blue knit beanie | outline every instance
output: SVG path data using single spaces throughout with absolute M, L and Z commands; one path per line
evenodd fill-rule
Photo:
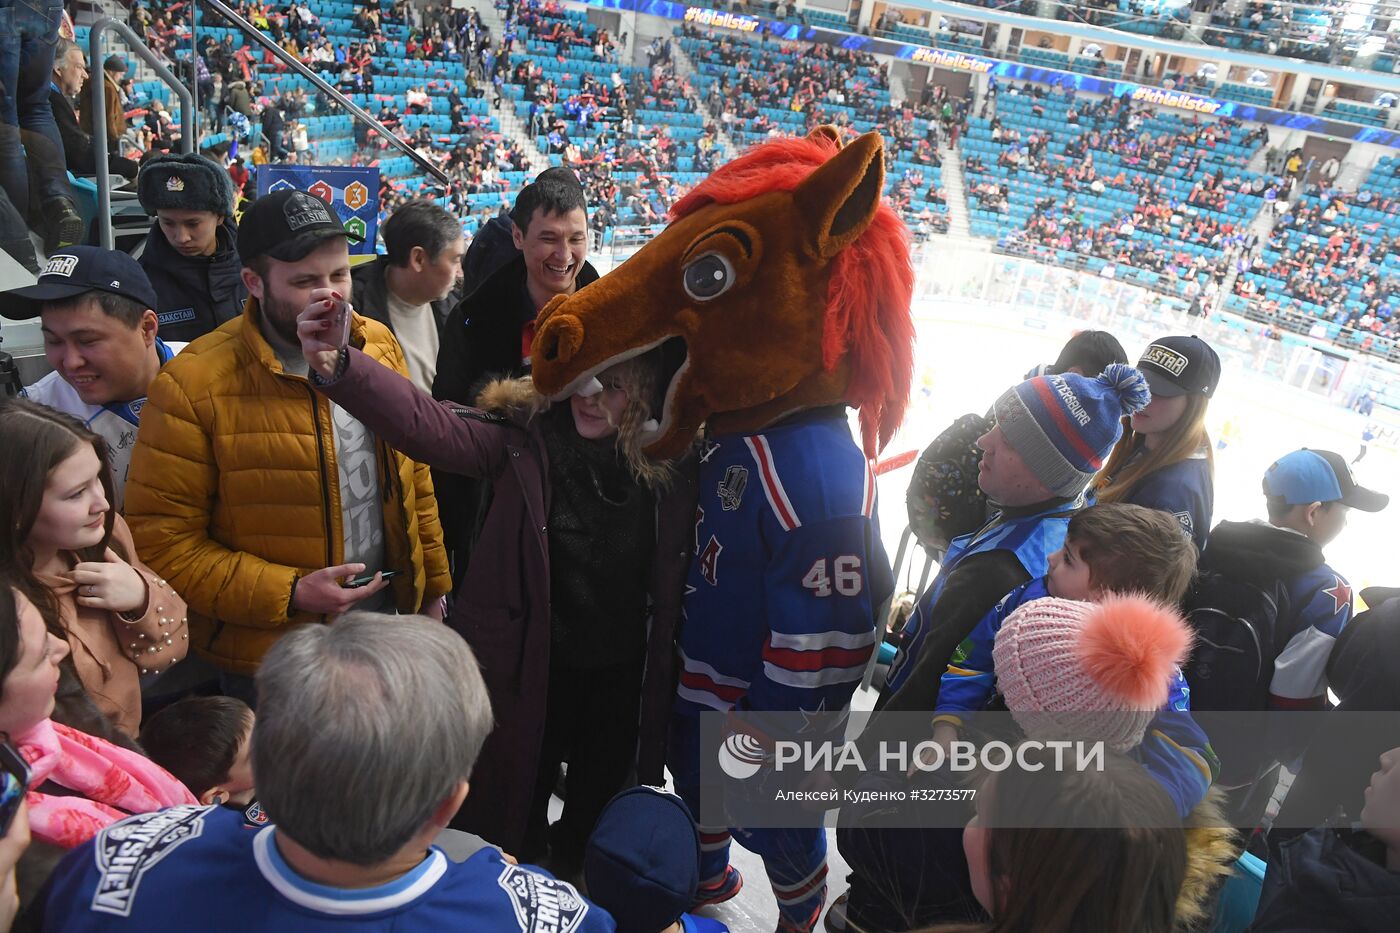
M 1058 497 L 1077 496 L 1100 469 L 1121 434 L 1121 419 L 1147 406 L 1151 393 L 1142 372 L 1126 364 L 1114 363 L 1095 378 L 1069 374 L 1032 377 L 1009 390 L 998 399 L 993 410 L 1004 437 L 1040 481 Z
M 699 881 L 700 841 L 691 813 L 679 797 L 651 787 L 641 786 L 625 790 L 613 798 L 601 813 L 585 850 L 584 873 L 590 899 L 608 912 L 616 922 L 617 933 L 655 933 L 673 924 L 693 902 Z

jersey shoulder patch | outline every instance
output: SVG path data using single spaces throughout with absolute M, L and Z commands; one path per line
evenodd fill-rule
M 589 910 L 589 904 L 572 885 L 519 866 L 506 864 L 503 868 L 497 882 L 510 899 L 520 930 L 525 933 L 570 933 L 580 927 Z
M 204 831 L 205 818 L 212 808 L 194 805 L 180 805 L 156 812 L 135 816 L 103 829 L 95 836 L 93 852 L 99 876 L 91 904 L 93 911 L 124 917 L 130 916 L 139 887 L 145 874 L 185 843 L 200 836 Z

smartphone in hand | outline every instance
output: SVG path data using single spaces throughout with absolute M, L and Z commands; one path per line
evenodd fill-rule
M 24 800 L 31 780 L 30 768 L 18 751 L 5 736 L 4 742 L 0 742 L 0 837 L 8 832 L 21 804 Z
M 374 581 L 376 575 L 372 573 L 353 578 L 344 584 L 345 588 L 360 588 L 366 586 Z M 382 571 L 382 578 L 387 581 L 400 574 L 402 571 L 392 570 Z
M 337 347 L 346 347 L 349 342 L 352 309 L 349 302 L 343 299 L 335 303 L 331 316 L 331 327 L 327 335 L 333 338 Z

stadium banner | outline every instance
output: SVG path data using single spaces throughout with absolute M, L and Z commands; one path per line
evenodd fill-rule
M 1275 125 L 1303 132 L 1400 149 L 1400 133 L 1386 129 L 1331 120 L 1309 114 L 1285 111 L 1106 78 L 1001 60 L 953 49 L 940 49 L 788 22 L 779 22 L 745 14 L 725 13 L 701 6 L 664 0 L 578 0 L 583 3 L 600 8 L 651 15 L 783 41 L 819 42 L 852 50 L 885 55 L 918 64 L 993 76 L 1000 81 L 1027 81 L 1071 88 L 1084 93 L 1107 95 L 1207 115 Z M 1288 63 L 1280 59 L 1280 68 Z
M 323 199 L 336 213 L 346 230 L 359 235 L 363 242 L 350 244 L 350 255 L 373 255 L 376 251 L 380 180 L 378 167 L 314 166 L 301 165 L 265 164 L 257 169 L 257 193 L 259 197 L 272 192 L 289 189 L 305 191 Z

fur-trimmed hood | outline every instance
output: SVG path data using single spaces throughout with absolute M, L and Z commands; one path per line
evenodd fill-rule
M 1236 831 L 1227 824 L 1224 806 L 1225 794 L 1218 788 L 1212 788 L 1186 819 L 1187 863 L 1182 888 L 1177 900 L 1175 930 L 1179 933 L 1193 933 L 1211 928 L 1220 889 L 1233 870 L 1235 862 L 1243 850 L 1243 844 Z
M 551 407 L 549 399 L 536 392 L 529 377 L 495 379 L 488 382 L 477 392 L 474 402 L 477 408 L 502 416 L 515 423 L 526 425 L 536 416 Z
M 551 407 L 550 399 L 537 392 L 529 376 L 511 379 L 497 379 L 489 382 L 477 393 L 475 403 L 478 408 L 500 416 L 516 424 L 526 427 Z M 639 433 L 620 433 L 617 443 L 638 481 L 652 490 L 668 489 L 674 479 L 674 467 L 671 461 L 658 461 L 647 458 L 641 454 L 643 442 Z

